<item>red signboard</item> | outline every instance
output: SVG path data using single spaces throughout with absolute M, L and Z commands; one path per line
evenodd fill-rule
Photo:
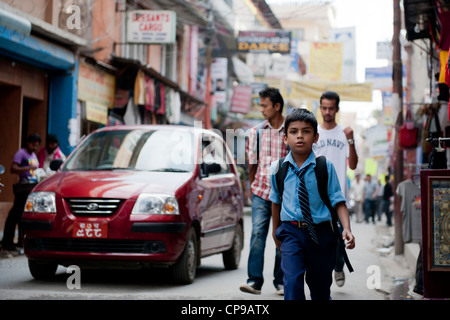
M 251 104 L 252 94 L 252 90 L 251 86 L 235 86 L 233 90 L 233 94 L 231 102 L 231 112 L 247 114 L 249 112 Z

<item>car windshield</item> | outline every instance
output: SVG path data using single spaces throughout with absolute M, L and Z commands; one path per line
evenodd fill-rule
M 186 131 L 168 130 L 139 130 L 125 130 L 103 131 L 97 132 L 88 137 L 74 152 L 70 157 L 64 166 L 63 171 L 78 170 L 137 170 L 171 172 L 192 172 L 194 169 L 194 145 L 193 134 Z

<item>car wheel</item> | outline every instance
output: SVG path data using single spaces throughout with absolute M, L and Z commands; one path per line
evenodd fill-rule
M 172 275 L 173 279 L 176 283 L 183 284 L 189 284 L 193 282 L 195 278 L 196 274 L 197 263 L 198 255 L 197 238 L 194 229 L 191 229 L 189 232 L 185 248 L 179 260 L 176 264 L 172 266 Z
M 29 269 L 32 276 L 37 280 L 47 280 L 53 278 L 55 275 L 58 265 L 57 263 L 45 262 L 33 260 L 28 259 L 28 263 Z
M 242 249 L 243 239 L 243 231 L 242 227 L 239 223 L 236 227 L 235 234 L 233 239 L 233 243 L 231 248 L 223 253 L 223 262 L 226 270 L 234 270 L 238 268 L 240 262 L 240 258 Z

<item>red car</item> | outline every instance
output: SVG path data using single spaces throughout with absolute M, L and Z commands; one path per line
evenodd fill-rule
M 22 220 L 24 247 L 32 276 L 37 279 L 45 279 L 54 276 L 58 265 L 77 265 L 81 267 L 136 267 L 169 266 L 175 281 L 179 283 L 193 283 L 200 258 L 219 253 L 223 254 L 223 261 L 226 269 L 238 269 L 243 242 L 243 197 L 235 162 L 224 140 L 212 131 L 184 126 L 150 126 L 118 126 L 99 129 L 88 136 L 72 153 L 56 174 L 38 184 L 28 198 Z

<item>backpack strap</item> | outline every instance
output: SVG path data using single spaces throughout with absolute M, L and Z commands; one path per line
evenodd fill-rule
M 338 245 L 344 245 L 342 237 L 340 234 L 338 226 L 338 221 L 339 221 L 336 209 L 332 206 L 328 194 L 328 173 L 326 163 L 326 157 L 320 156 L 316 158 L 315 172 L 319 193 L 322 200 L 330 211 L 332 218 L 332 224 L 334 233 L 338 240 Z M 343 254 L 344 260 L 350 272 L 354 271 L 352 266 L 348 258 L 345 248 L 344 247 Z
M 259 161 L 260 141 L 260 130 L 264 128 L 266 121 L 261 122 L 256 128 L 256 149 L 257 165 Z
M 284 188 L 284 181 L 287 174 L 288 168 L 289 170 L 289 164 L 286 162 L 283 166 L 283 161 L 284 161 L 286 157 L 283 157 L 279 159 L 277 166 L 277 170 L 275 175 L 278 191 L 280 202 L 281 205 Z

